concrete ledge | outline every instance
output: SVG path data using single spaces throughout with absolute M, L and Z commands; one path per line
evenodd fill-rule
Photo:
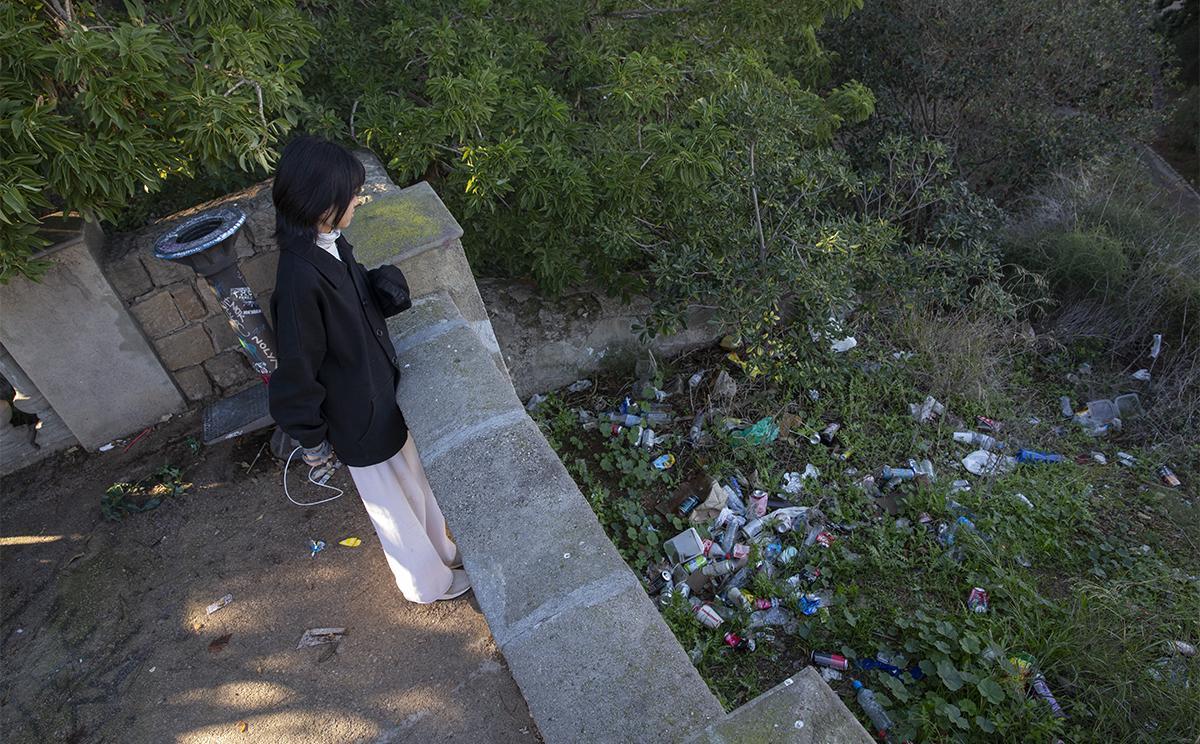
M 428 183 L 421 182 L 403 189 L 397 188 L 387 177 L 377 159 L 369 153 L 357 153 L 368 170 L 368 180 L 364 188 L 367 200 L 356 211 L 353 223 L 346 231 L 347 237 L 355 247 L 357 259 L 368 268 L 404 261 L 425 251 L 443 246 L 462 237 L 463 230 Z
M 518 402 L 510 380 L 492 363 L 492 355 L 476 334 L 463 327 L 449 298 L 433 294 L 389 323 L 405 374 L 397 394 L 432 484 L 461 549 L 481 607 L 546 742 L 643 742 L 680 741 L 723 711 L 603 530 L 562 463 Z
M 764 742 L 799 744 L 867 744 L 874 741 L 813 667 L 809 667 L 711 724 L 687 744 L 760 744 Z

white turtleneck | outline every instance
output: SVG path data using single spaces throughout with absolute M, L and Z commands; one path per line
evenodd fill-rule
M 320 248 L 328 253 L 336 259 L 341 260 L 337 249 L 336 242 L 341 233 L 341 229 L 334 229 L 329 232 L 318 232 L 316 238 L 316 245 Z

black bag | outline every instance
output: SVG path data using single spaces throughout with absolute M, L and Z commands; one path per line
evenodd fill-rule
M 382 313 L 384 317 L 390 317 L 410 308 L 412 304 L 407 281 L 399 267 L 390 264 L 386 264 L 369 272 L 371 288 L 374 293 Z

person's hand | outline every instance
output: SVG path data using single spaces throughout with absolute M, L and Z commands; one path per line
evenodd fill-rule
M 317 467 L 323 465 L 331 460 L 334 454 L 332 449 L 327 440 L 315 447 L 302 449 L 302 457 L 304 462 L 311 467 Z

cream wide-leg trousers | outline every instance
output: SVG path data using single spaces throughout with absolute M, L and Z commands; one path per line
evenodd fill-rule
M 348 468 L 361 498 L 372 521 L 396 583 L 407 600 L 418 603 L 430 603 L 442 597 L 451 585 L 452 575 L 449 565 L 455 557 L 456 547 L 447 535 L 445 521 L 428 482 L 411 433 L 403 448 L 391 458 L 373 466 Z

